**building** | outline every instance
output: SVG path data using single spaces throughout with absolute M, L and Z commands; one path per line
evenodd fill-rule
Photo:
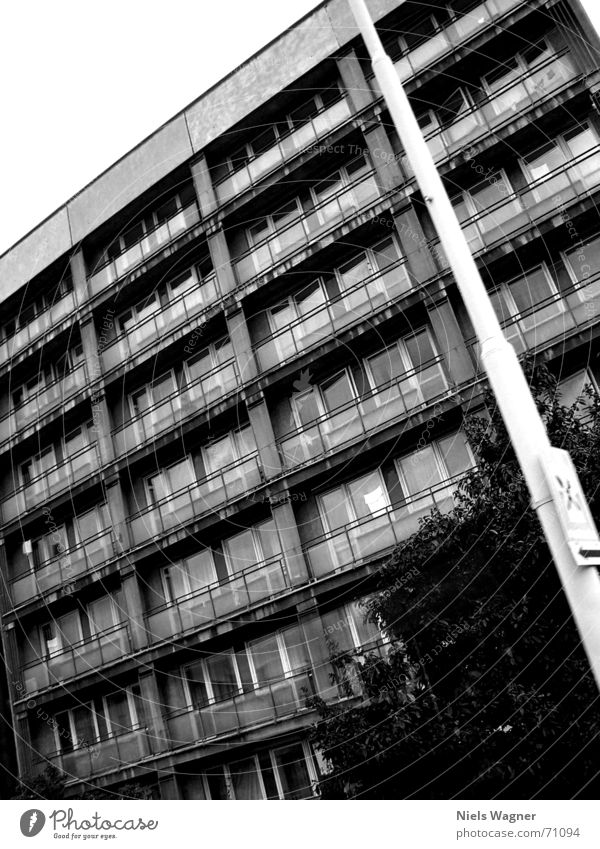
M 19 770 L 26 775 L 53 763 L 68 773 L 74 798 L 91 783 L 116 792 L 126 783 L 139 782 L 156 798 L 301 798 L 309 795 L 323 765 L 306 740 L 313 715 L 305 697 L 346 698 L 360 689 L 360 673 L 333 678 L 332 652 L 386 649 L 379 632 L 363 620 L 358 602 L 372 591 L 378 565 L 434 504 L 449 508 L 457 481 L 474 460 L 460 425 L 466 412 L 480 407 L 484 385 L 472 329 L 382 100 L 345 0 L 329 0 L 175 117 L 0 257 L 3 318 L 0 334 L 1 565 L 3 576 L 3 641 Z M 578 0 L 451 0 L 429 4 L 376 0 L 371 9 L 427 136 L 509 338 L 521 353 L 532 349 L 557 372 L 567 399 L 596 378 L 600 265 L 598 68 L 588 44 L 598 44 Z

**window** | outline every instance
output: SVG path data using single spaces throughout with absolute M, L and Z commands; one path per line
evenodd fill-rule
M 442 486 L 447 481 L 465 472 L 474 465 L 467 442 L 461 430 L 450 436 L 438 440 L 408 455 L 397 460 L 395 464 L 405 504 L 409 511 L 421 510 L 430 506 L 435 502 L 431 490 L 436 490 L 436 501 L 445 498 L 454 491 L 456 484 L 452 483 Z
M 229 574 L 234 575 L 281 554 L 281 549 L 277 530 L 273 520 L 269 520 L 243 531 L 223 541 L 223 549 Z
M 88 747 L 100 739 L 100 722 L 92 701 L 56 715 L 56 724 L 55 733 L 63 753 L 67 753 L 76 749 Z
M 128 690 L 120 690 L 103 698 L 103 702 L 107 731 L 109 737 L 114 737 L 132 730 L 137 726 L 138 722 L 134 698 L 132 692 Z
M 564 311 L 564 303 L 558 296 L 558 290 L 546 266 L 542 265 L 507 283 L 490 295 L 494 307 L 500 321 L 508 325 L 505 329 L 506 336 L 513 344 L 518 343 L 518 347 L 523 348 L 530 344 L 540 343 L 553 336 L 562 329 L 562 324 L 556 323 Z M 521 339 L 518 332 L 525 333 L 534 332 L 533 339 Z
M 240 430 L 233 432 L 203 448 L 204 462 L 207 476 L 215 474 L 239 460 L 243 459 L 256 451 L 253 433 L 249 425 Z
M 147 502 L 149 506 L 154 505 L 197 482 L 192 460 L 190 456 L 146 478 L 146 486 Z
M 593 401 L 592 397 L 588 394 L 587 390 L 592 389 L 594 394 L 598 394 L 597 382 L 589 369 L 584 369 L 571 376 L 563 379 L 558 383 L 557 393 L 561 404 L 569 408 L 573 406 L 577 403 L 576 416 L 581 419 L 586 419 L 589 414 Z
M 525 175 L 530 183 L 542 182 L 534 186 L 531 193 L 534 201 L 538 202 L 546 198 L 553 198 L 558 191 L 569 189 L 574 181 L 583 181 L 585 186 L 595 185 L 600 177 L 600 170 L 597 165 L 597 157 L 590 154 L 598 145 L 598 137 L 594 129 L 584 125 L 562 135 L 549 144 L 523 157 L 522 164 Z M 581 155 L 582 159 L 578 164 L 565 169 L 567 163 Z M 549 179 L 543 179 L 552 174 Z
M 204 549 L 177 563 L 164 567 L 162 571 L 163 586 L 166 602 L 175 603 L 181 598 L 195 592 L 200 591 L 217 580 L 217 576 L 213 556 L 211 549 Z
M 83 637 L 79 615 L 78 611 L 76 611 L 66 614 L 49 623 L 44 624 L 41 628 L 41 639 L 42 651 L 45 658 L 50 658 L 62 652 L 81 641 Z
M 333 531 L 353 522 L 379 515 L 388 509 L 390 505 L 388 493 L 379 469 L 320 496 L 319 503 L 322 517 L 326 530 Z
M 248 165 L 256 158 L 275 147 L 280 140 L 303 127 L 318 114 L 342 99 L 342 93 L 337 82 L 320 92 L 313 95 L 306 101 L 300 104 L 281 119 L 273 121 L 267 127 L 262 127 L 254 139 L 242 145 L 229 155 L 223 164 L 215 169 L 215 179 L 219 182 Z
M 431 363 L 438 356 L 428 329 L 423 329 L 397 342 L 367 359 L 367 375 L 378 403 L 387 403 L 391 397 L 402 397 L 406 408 L 409 409 L 443 393 L 447 388 L 447 381 L 440 363 Z M 405 376 L 410 372 L 410 377 Z M 383 386 L 385 391 L 381 392 Z
M 150 384 L 130 394 L 130 400 L 131 416 L 136 417 L 142 415 L 153 407 L 159 405 L 177 390 L 177 382 L 174 372 L 170 371 L 155 380 Z
M 47 565 L 51 561 L 61 557 L 68 547 L 66 529 L 64 524 L 58 526 L 53 532 L 44 535 L 32 541 L 32 557 L 35 570 Z
M 104 504 L 95 507 L 79 515 L 74 518 L 74 526 L 77 542 L 83 542 L 98 534 L 102 531 L 110 527 L 110 517 L 107 506 Z
M 600 235 L 590 238 L 586 243 L 566 252 L 563 257 L 565 265 L 576 287 L 581 290 L 580 295 L 583 301 L 596 296 L 600 290 L 599 282 L 597 278 L 600 273 Z

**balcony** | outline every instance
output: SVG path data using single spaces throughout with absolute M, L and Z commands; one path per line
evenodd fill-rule
M 161 250 L 199 222 L 200 218 L 197 204 L 192 202 L 149 232 L 141 239 L 115 258 L 107 262 L 94 272 L 89 279 L 90 295 L 96 295 L 107 287 Z
M 191 321 L 216 302 L 221 296 L 215 273 L 211 273 L 199 284 L 194 281 L 177 299 L 170 302 L 160 311 L 148 317 L 128 333 L 103 349 L 101 354 L 104 372 L 109 372 L 123 365 L 134 356 L 138 356 L 143 352 L 149 353 L 157 345 L 162 344 L 169 333 Z
M 183 391 L 170 396 L 113 432 L 114 442 L 118 456 L 128 452 L 151 440 L 160 434 L 170 430 L 184 421 L 198 414 L 202 410 L 222 400 L 237 389 L 240 384 L 235 361 L 231 360 L 197 379 Z
M 397 421 L 419 408 L 442 396 L 448 390 L 448 383 L 442 367 L 443 357 L 438 357 L 418 369 L 403 375 L 399 380 L 374 388 L 363 401 L 353 400 L 347 404 L 316 419 L 311 425 L 296 429 L 292 434 L 284 436 L 279 442 L 282 461 L 286 468 L 292 468 L 325 454 L 357 439 L 365 437 L 393 421 Z
M 104 530 L 56 556 L 37 565 L 35 570 L 30 569 L 14 578 L 10 584 L 10 594 L 14 607 L 24 603 L 42 594 L 68 584 L 85 573 L 91 572 L 113 557 L 113 529 Z
M 556 94 L 579 76 L 567 49 L 537 66 L 515 83 L 508 85 L 483 102 L 461 113 L 457 119 L 443 129 L 439 129 L 426 135 L 428 145 L 435 160 L 440 161 L 462 152 L 465 144 L 472 144 L 479 139 L 497 131 L 500 126 L 511 121 L 548 98 Z M 410 166 L 404 157 L 403 165 L 410 174 Z
M 0 441 L 4 441 L 14 436 L 22 429 L 31 425 L 55 408 L 61 406 L 77 395 L 87 384 L 84 364 L 81 363 L 62 379 L 52 383 L 44 389 L 28 399 L 21 405 L 0 419 Z
M 403 83 L 446 55 L 455 51 L 460 44 L 485 30 L 490 24 L 495 23 L 496 19 L 523 4 L 523 0 L 486 0 L 474 7 L 460 18 L 446 27 L 442 28 L 434 35 L 393 63 L 400 79 Z
M 342 124 L 351 117 L 351 110 L 348 101 L 343 98 L 309 119 L 307 123 L 293 131 L 229 176 L 215 184 L 215 192 L 220 203 L 225 203 L 242 193 L 296 154 L 301 152 L 321 138 Z
M 275 597 L 295 585 L 308 580 L 305 569 L 296 569 L 293 575 L 289 564 L 285 558 L 281 557 L 263 562 L 234 575 L 226 582 L 215 582 L 177 601 L 150 612 L 146 617 L 146 628 L 152 642 L 172 639 L 173 636 L 195 631 L 207 624 L 235 614 L 259 602 Z
M 262 477 L 257 455 L 250 455 L 218 472 L 210 475 L 200 482 L 179 490 L 156 504 L 141 511 L 128 520 L 130 530 L 134 545 L 142 544 L 170 530 L 179 528 L 196 518 L 211 512 L 248 492 L 262 483 Z
M 146 728 L 138 728 L 121 734 L 115 735 L 101 741 L 82 746 L 69 752 L 53 752 L 36 761 L 33 769 L 41 774 L 49 762 L 69 775 L 81 780 L 93 775 L 123 769 L 154 753 L 157 741 L 149 735 Z
M 298 216 L 287 225 L 254 246 L 233 263 L 239 283 L 245 283 L 287 258 L 300 249 L 334 229 L 341 223 L 352 218 L 360 212 L 365 210 L 377 199 L 381 197 L 375 170 L 371 171 L 309 211 Z
M 582 328 L 596 321 L 600 307 L 600 273 L 596 273 L 584 283 L 580 283 L 572 290 L 559 292 L 538 302 L 511 319 L 501 321 L 505 336 L 519 354 L 556 342 L 561 342 L 570 331 Z M 480 346 L 476 340 L 471 339 L 467 344 L 473 359 L 477 364 L 479 371 L 483 372 L 480 357 Z
M 308 669 L 281 680 L 257 688 L 231 698 L 201 707 L 166 714 L 164 718 L 166 727 L 168 748 L 174 748 L 194 742 L 207 740 L 225 735 L 232 734 L 251 727 L 271 723 L 307 710 L 305 701 L 316 694 L 312 671 Z
M 48 309 L 39 315 L 9 338 L 0 343 L 0 362 L 5 362 L 14 357 L 46 332 L 55 328 L 61 321 L 74 314 L 76 305 L 74 295 L 71 291 L 55 303 Z
M 297 356 L 365 317 L 373 315 L 384 307 L 411 290 L 412 286 L 404 259 L 386 269 L 383 273 L 379 272 L 362 281 L 333 299 L 325 305 L 315 309 L 256 347 L 255 352 L 260 371 L 266 371 L 280 367 L 284 362 Z
M 58 684 L 64 684 L 68 679 L 101 669 L 107 664 L 125 657 L 131 649 L 130 633 L 127 624 L 119 624 L 93 637 L 75 644 L 66 649 L 47 658 L 29 664 L 21 670 L 26 694 L 30 694 Z
M 592 192 L 600 183 L 600 161 L 598 157 L 600 146 L 597 146 L 556 169 L 540 179 L 529 183 L 527 187 L 511 194 L 479 213 L 461 221 L 461 226 L 472 251 L 475 252 L 486 249 L 499 242 L 504 241 L 519 230 L 528 226 L 546 216 L 557 213 L 560 208 Z
M 323 539 L 311 543 L 305 549 L 311 573 L 317 579 L 349 567 L 354 566 L 371 557 L 384 555 L 419 529 L 419 520 L 430 512 L 434 507 L 443 512 L 449 512 L 454 506 L 453 494 L 457 487 L 459 478 L 446 482 L 443 486 L 426 490 L 411 497 L 411 501 L 401 508 L 384 510 L 370 518 L 360 520 L 325 535 Z
M 95 442 L 61 463 L 45 471 L 25 486 L 0 503 L 0 514 L 3 523 L 13 521 L 66 489 L 68 489 L 98 471 L 99 465 Z

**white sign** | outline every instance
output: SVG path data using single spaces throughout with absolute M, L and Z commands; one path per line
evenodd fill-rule
M 585 566 L 600 565 L 600 538 L 584 494 L 574 465 L 568 452 L 557 448 L 551 448 L 541 459 L 542 466 L 557 512 L 560 525 L 578 564 Z

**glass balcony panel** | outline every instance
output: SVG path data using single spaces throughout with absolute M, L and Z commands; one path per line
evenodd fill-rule
M 442 31 L 425 41 L 409 53 L 410 62 L 414 73 L 429 65 L 447 51 L 452 46 L 446 31 Z
M 359 561 L 369 556 L 392 547 L 395 543 L 395 538 L 388 514 L 384 514 L 349 530 L 348 534 L 354 558 Z
M 282 458 L 286 468 L 292 468 L 310 460 L 325 453 L 326 450 L 325 443 L 321 435 L 319 427 L 315 425 L 314 427 L 306 428 L 302 432 L 281 440 L 280 446 Z
M 277 144 L 258 156 L 254 160 L 250 161 L 247 167 L 250 180 L 252 183 L 257 181 L 265 174 L 272 170 L 282 163 L 283 159 L 283 155 Z
M 168 225 L 164 222 L 149 233 L 142 239 L 141 246 L 142 253 L 144 257 L 148 257 L 169 241 L 170 237 Z

